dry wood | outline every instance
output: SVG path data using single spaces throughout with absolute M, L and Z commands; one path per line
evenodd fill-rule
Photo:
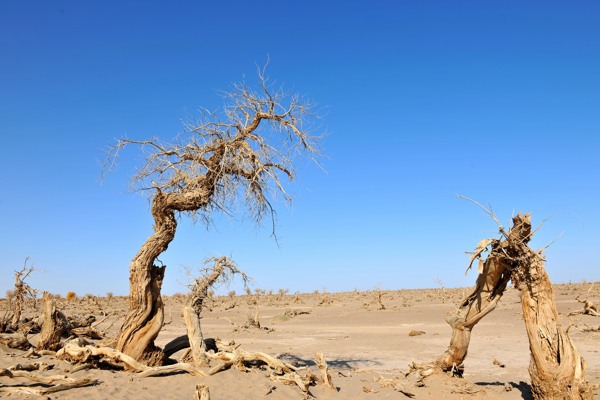
M 196 387 L 195 395 L 194 399 L 197 400 L 210 400 L 210 394 L 208 386 L 204 384 L 197 384 Z
M 33 363 L 31 364 L 16 364 L 8 368 L 9 370 L 14 371 L 37 371 L 35 370 L 45 371 L 53 368 L 55 364 L 37 363 Z
M 598 310 L 597 306 L 592 302 L 586 299 L 582 300 L 577 295 L 576 299 L 578 302 L 583 304 L 584 306 L 583 310 L 574 311 L 569 313 L 569 316 L 577 315 L 581 314 L 595 316 L 600 316 L 600 312 Z
M 27 265 L 30 257 L 27 257 L 21 270 L 15 272 L 15 281 L 11 304 L 12 309 L 11 330 L 16 330 L 19 325 L 20 320 L 25 301 L 27 297 L 35 298 L 37 291 L 29 286 L 25 281 L 32 272 L 34 272 L 34 268 Z
M 320 370 L 322 377 L 323 384 L 331 389 L 338 390 L 332 382 L 331 376 L 328 370 L 328 366 L 324 358 L 323 353 L 317 352 L 315 356 L 317 365 Z
M 282 383 L 288 385 L 295 385 L 299 387 L 302 392 L 305 400 L 306 399 L 313 397 L 309 390 L 309 387 L 311 383 L 311 377 L 309 376 L 303 378 L 295 372 L 287 373 L 282 375 L 271 374 L 270 377 L 271 379 Z
M 294 372 L 298 369 L 290 364 L 289 364 L 275 358 L 265 353 L 259 352 L 248 352 L 241 349 L 237 349 L 233 352 L 221 352 L 208 356 L 212 359 L 225 361 L 224 363 L 211 369 L 207 375 L 213 375 L 222 370 L 227 369 L 234 365 L 243 367 L 244 363 L 249 363 L 260 362 L 269 366 L 277 374 L 284 374 Z
M 143 364 L 131 357 L 117 350 L 107 347 L 97 347 L 89 345 L 82 347 L 69 341 L 62 349 L 57 352 L 56 357 L 59 359 L 63 359 L 71 362 L 84 363 L 88 362 L 92 358 L 107 358 L 112 361 L 124 363 L 128 368 L 139 373 L 138 377 L 145 377 L 163 375 L 179 372 L 186 372 L 196 376 L 206 376 L 206 373 L 190 364 L 182 363 L 158 367 L 150 367 Z
M 34 382 L 52 386 L 45 388 L 33 388 L 26 386 L 21 387 L 17 386 L 5 387 L 0 387 L 0 392 L 17 393 L 22 393 L 38 395 L 44 395 L 74 388 L 92 385 L 96 384 L 99 380 L 87 378 L 77 380 L 63 375 L 44 376 L 34 374 L 27 370 L 22 370 L 0 369 L 0 376 L 5 376 L 11 378 L 23 378 Z M 54 385 L 53 384 L 57 381 L 63 381 L 65 382 Z
M 471 293 L 462 303 L 455 313 L 450 315 L 447 320 L 448 324 L 452 327 L 452 333 L 450 345 L 444 354 L 436 360 L 436 364 L 444 371 L 450 371 L 454 375 L 461 376 L 464 369 L 463 362 L 467 355 L 472 330 L 479 321 L 495 309 L 505 290 L 510 278 L 510 265 L 504 260 L 503 255 L 508 243 L 506 239 L 502 241 L 497 239 L 485 239 L 478 244 L 470 259 L 468 270 L 475 260 L 479 260 L 478 276 L 475 287 Z M 528 234 L 522 230 L 520 226 L 514 226 L 507 235 L 511 238 L 518 238 Z M 485 261 L 481 259 L 482 254 L 489 249 L 489 254 Z
M 73 380 L 68 382 L 62 383 L 46 388 L 41 388 L 39 389 L 27 387 L 0 387 L 0 392 L 4 391 L 10 393 L 21 393 L 41 396 L 66 390 L 88 386 L 94 385 L 98 383 L 98 379 L 86 378 L 81 378 L 83 379 Z
M 117 349 L 140 361 L 160 363 L 164 357 L 154 342 L 164 322 L 164 309 L 160 293 L 166 266 L 157 265 L 159 255 L 165 251 L 174 238 L 177 225 L 177 216 L 183 213 L 209 222 L 215 211 L 235 211 L 240 202 L 245 206 L 252 219 L 258 222 L 265 216 L 275 216 L 269 197 L 277 192 L 290 202 L 292 197 L 286 193 L 283 182 L 294 178 L 292 154 L 312 156 L 317 153 L 316 145 L 319 138 L 309 134 L 307 121 L 313 117 L 309 105 L 303 104 L 298 96 L 289 97 L 283 90 L 273 92 L 262 70 L 259 74 L 260 84 L 258 90 L 253 90 L 244 84 L 235 86 L 235 91 L 225 94 L 230 102 L 224 110 L 224 116 L 205 112 L 201 120 L 186 125 L 185 132 L 168 144 L 155 138 L 144 141 L 121 140 L 109 150 L 104 167 L 105 173 L 112 169 L 121 150 L 132 145 L 140 146 L 147 153 L 146 161 L 132 180 L 136 189 L 150 193 L 154 232 L 142 246 L 130 264 L 130 284 L 129 311 L 119 333 Z
M 183 319 L 186 327 L 189 343 L 194 364 L 198 366 L 208 366 L 208 359 L 206 354 L 203 336 L 201 330 L 199 314 L 190 306 L 185 306 L 182 311 L 183 315 Z
M 204 301 L 209 297 L 209 290 L 217 283 L 227 283 L 231 281 L 234 275 L 241 275 L 245 287 L 249 279 L 246 274 L 239 270 L 234 262 L 227 257 L 214 257 L 204 261 L 205 265 L 213 262 L 213 266 L 204 269 L 204 274 L 200 278 L 194 279 L 194 283 L 191 287 L 192 292 L 190 298 L 189 305 L 183 307 L 183 318 L 187 332 L 187 342 L 178 338 L 166 346 L 164 351 L 165 355 L 171 353 L 175 349 L 180 349 L 186 345 L 190 347 L 193 360 L 196 365 L 201 366 L 208 366 L 208 359 L 206 355 L 207 350 L 200 323 L 201 313 L 204 306 Z
M 44 292 L 43 296 L 44 308 L 44 322 L 40 336 L 40 340 L 35 350 L 46 350 L 57 351 L 61 346 L 61 336 L 66 331 L 67 325 L 65 316 L 55 308 L 53 296 L 47 292 Z
M 0 335 L 0 345 L 3 345 L 13 349 L 26 350 L 32 347 L 32 344 L 28 340 L 26 336 L 20 334 L 16 336 L 8 335 Z
M 373 381 L 379 383 L 383 388 L 390 387 L 394 389 L 394 390 L 403 394 L 407 397 L 411 398 L 416 397 L 414 393 L 410 392 L 403 387 L 405 386 L 401 384 L 398 378 L 386 378 L 381 376 Z
M 10 378 L 24 378 L 36 382 L 47 384 L 52 384 L 56 381 L 67 380 L 67 381 L 72 379 L 64 375 L 45 376 L 33 374 L 32 372 L 24 370 L 20 370 L 0 369 L 0 376 L 6 376 Z
M 531 249 L 528 245 L 532 235 L 531 224 L 531 215 L 518 213 L 513 219 L 513 225 L 507 233 L 491 211 L 485 210 L 499 225 L 502 240 L 486 239 L 479 244 L 470 263 L 481 256 L 486 247 L 491 246 L 490 253 L 485 261 L 480 261 L 480 273 L 474 293 L 462 305 L 454 319 L 450 320 L 454 330 L 450 347 L 444 355 L 437 360 L 437 365 L 445 369 L 460 369 L 468 348 L 470 331 L 477 322 L 494 308 L 508 281 L 511 280 L 520 292 L 524 320 L 529 340 L 531 354 L 530 371 L 534 399 L 592 399 L 592 394 L 585 377 L 585 363 L 566 332 L 561 326 L 552 285 L 544 267 L 544 259 L 541 253 Z
M 536 252 L 527 246 L 528 240 L 510 243 L 512 248 L 515 252 L 511 254 L 515 268 L 512 277 L 514 285 L 520 291 L 523 314 L 531 352 L 531 359 L 529 369 L 531 377 L 533 396 L 537 399 L 592 399 L 593 395 L 585 376 L 585 361 L 578 352 L 568 334 L 561 326 L 560 319 L 556 306 L 555 297 L 552 285 L 544 266 L 544 259 L 540 252 Z M 520 223 L 531 227 L 529 214 L 523 215 L 519 214 L 513 219 L 515 224 Z

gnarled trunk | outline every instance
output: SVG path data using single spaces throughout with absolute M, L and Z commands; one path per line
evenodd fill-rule
M 117 349 L 139 361 L 143 361 L 149 364 L 161 364 L 164 358 L 161 350 L 154 345 L 154 341 L 163 326 L 164 318 L 164 307 L 161 296 L 161 289 L 165 267 L 153 265 L 158 256 L 167 249 L 169 244 L 174 238 L 177 224 L 173 210 L 167 204 L 165 196 L 160 192 L 155 195 L 152 204 L 152 214 L 155 221 L 154 234 L 149 237 L 130 264 L 130 307 L 124 323 L 118 336 Z
M 505 254 L 509 250 L 510 242 L 515 240 L 521 241 L 530 234 L 530 229 L 526 229 L 522 224 L 515 224 L 508 233 L 508 238 L 504 240 L 487 239 L 480 242 L 471 259 L 471 265 L 491 244 L 491 252 L 485 261 L 480 261 L 478 270 L 479 274 L 473 292 L 465 299 L 456 312 L 448 317 L 447 321 L 452 328 L 452 334 L 450 344 L 447 350 L 436 360 L 435 364 L 445 371 L 452 371 L 453 375 L 461 376 L 464 369 L 463 363 L 467 355 L 471 332 L 475 325 L 484 317 L 495 309 L 504 292 L 511 277 L 510 263 L 505 259 Z
M 452 334 L 450 344 L 445 353 L 436 360 L 436 364 L 445 371 L 451 371 L 456 375 L 462 375 L 464 358 L 466 358 L 472 329 L 480 320 L 495 309 L 507 285 L 510 275 L 507 270 L 505 264 L 492 258 L 488 258 L 484 263 L 482 272 L 478 277 L 475 289 L 463 302 L 456 312 L 448 317 L 447 321 L 452 328 Z
M 566 331 L 562 329 L 555 302 L 555 297 L 551 282 L 545 269 L 542 256 L 538 254 L 532 254 L 530 265 L 517 269 L 513 275 L 513 282 L 520 291 L 524 319 L 529 340 L 531 355 L 529 370 L 531 376 L 533 396 L 537 399 L 593 399 L 592 391 L 585 378 L 585 361 L 578 352 Z

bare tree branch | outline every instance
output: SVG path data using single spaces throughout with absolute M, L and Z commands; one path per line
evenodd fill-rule
M 145 140 L 121 139 L 108 149 L 103 168 L 103 174 L 115 168 L 117 159 L 125 147 L 138 146 L 144 155 L 144 161 L 131 180 L 131 190 L 147 192 L 152 204 L 151 209 L 155 224 L 154 231 L 131 262 L 130 271 L 130 310 L 119 335 L 117 349 L 139 360 L 154 360 L 160 364 L 160 351 L 152 344 L 163 324 L 163 304 L 159 296 L 165 267 L 156 267 L 154 263 L 174 238 L 179 214 L 184 214 L 211 225 L 215 213 L 222 212 L 227 215 L 241 214 L 259 224 L 265 216 L 272 220 L 272 235 L 275 236 L 276 213 L 271 202 L 278 197 L 291 204 L 292 197 L 286 190 L 286 183 L 293 180 L 296 175 L 294 165 L 298 156 L 314 160 L 320 153 L 318 145 L 321 137 L 312 134 L 313 122 L 319 117 L 310 103 L 296 95 L 289 95 L 282 87 L 278 88 L 271 84 L 264 68 L 258 70 L 258 86 L 253 88 L 243 83 L 233 85 L 233 90 L 221 93 L 227 103 L 219 113 L 201 109 L 199 118 L 185 123 L 183 132 L 168 142 L 155 137 Z

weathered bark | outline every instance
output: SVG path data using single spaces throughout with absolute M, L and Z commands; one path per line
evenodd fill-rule
M 520 291 L 524 318 L 531 351 L 530 372 L 534 397 L 539 400 L 554 399 L 592 399 L 593 395 L 585 377 L 585 363 L 567 334 L 562 328 L 557 310 L 552 286 L 544 267 L 544 259 L 540 252 L 533 251 L 528 245 L 532 235 L 530 214 L 518 214 L 513 219 L 513 226 L 507 234 L 500 225 L 503 241 L 486 240 L 481 242 L 471 260 L 477 258 L 492 243 L 491 251 L 485 262 L 480 262 L 480 273 L 475 291 L 460 307 L 456 316 L 449 319 L 453 332 L 451 345 L 444 355 L 436 363 L 443 368 L 454 369 L 460 366 L 466 355 L 472 327 L 484 316 L 493 310 L 508 281 L 512 280 L 516 288 Z
M 33 297 L 35 302 L 35 298 L 37 291 L 31 288 L 25 281 L 30 274 L 34 271 L 33 267 L 27 267 L 29 257 L 27 257 L 21 270 L 15 273 L 15 280 L 12 299 L 10 302 L 10 311 L 12 311 L 12 317 L 9 324 L 2 330 L 11 331 L 16 331 L 19 327 L 21 317 L 27 296 Z
M 99 347 L 88 345 L 83 347 L 73 342 L 68 342 L 56 355 L 57 359 L 61 359 L 69 361 L 73 363 L 87 362 L 95 358 L 99 359 L 106 358 L 114 362 L 121 362 L 127 365 L 129 369 L 139 372 L 138 377 L 145 377 L 165 375 L 183 371 L 196 376 L 206 376 L 206 373 L 190 364 L 184 363 L 179 363 L 165 366 L 151 367 L 145 365 L 137 361 L 131 357 L 110 347 Z
M 61 346 L 61 340 L 62 334 L 67 330 L 67 324 L 66 317 L 59 311 L 55 307 L 53 297 L 47 292 L 43 292 L 44 310 L 44 320 L 40 336 L 40 340 L 35 350 L 46 350 L 57 351 Z
M 198 366 L 208 366 L 208 359 L 206 356 L 206 350 L 200 324 L 200 317 L 190 305 L 183 308 L 183 318 L 186 328 L 194 364 Z
M 154 341 L 163 325 L 164 319 L 164 307 L 161 295 L 161 288 L 165 270 L 165 266 L 158 267 L 153 264 L 158 256 L 167 249 L 169 244 L 174 238 L 177 225 L 174 212 L 167 204 L 164 195 L 160 192 L 154 196 L 152 203 L 152 214 L 155 221 L 154 232 L 143 245 L 131 263 L 130 268 L 130 293 L 129 297 L 130 307 L 125 321 L 120 330 L 117 343 L 117 349 L 138 361 L 143 361 L 153 364 L 161 364 L 164 358 L 159 348 L 154 345 Z
M 321 372 L 322 380 L 324 385 L 332 389 L 337 390 L 335 386 L 332 382 L 331 375 L 328 370 L 328 366 L 324 358 L 323 353 L 317 352 L 315 356 L 317 366 L 318 366 Z
M 505 257 L 512 241 L 522 241 L 530 235 L 530 228 L 521 224 L 514 224 L 504 240 L 488 239 L 481 241 L 470 259 L 472 264 L 475 259 L 479 259 L 478 277 L 473 292 L 465 299 L 456 312 L 448 317 L 447 322 L 452 328 L 452 333 L 450 345 L 443 355 L 438 358 L 435 363 L 444 371 L 452 371 L 453 375 L 461 376 L 464 369 L 463 363 L 467 355 L 470 341 L 471 331 L 480 320 L 495 309 L 504 292 L 511 277 L 510 263 Z M 491 245 L 490 253 L 484 262 L 480 258 L 481 254 Z
M 566 331 L 562 329 L 555 302 L 555 297 L 552 285 L 544 266 L 544 261 L 541 255 L 529 249 L 528 264 L 516 269 L 512 278 L 515 285 L 520 291 L 524 319 L 528 336 L 531 354 L 529 370 L 531 376 L 532 390 L 535 399 L 593 399 L 593 395 L 590 387 L 585 378 L 585 361 L 578 352 Z
M 158 191 L 152 199 L 152 214 L 155 222 L 154 229 L 154 234 L 149 237 L 131 263 L 130 268 L 130 307 L 124 323 L 118 336 L 117 349 L 139 361 L 143 361 L 151 365 L 161 365 L 165 358 L 161 349 L 155 346 L 154 341 L 163 326 L 164 318 L 164 307 L 161 295 L 161 289 L 166 266 L 157 267 L 154 263 L 160 254 L 166 251 L 175 235 L 177 224 L 174 212 L 194 211 L 207 204 L 214 190 L 216 177 L 214 173 L 210 173 L 198 178 L 200 189 L 186 193 L 165 193 Z M 223 154 L 215 153 L 209 160 L 215 162 Z
M 14 349 L 26 350 L 32 347 L 31 343 L 28 341 L 27 337 L 23 335 L 13 336 L 4 336 L 0 335 L 0 344 Z
M 151 192 L 154 233 L 148 238 L 130 264 L 130 308 L 117 339 L 117 349 L 141 361 L 156 363 L 164 362 L 164 354 L 153 343 L 163 325 L 164 313 L 160 292 L 165 268 L 154 265 L 158 256 L 167 249 L 174 237 L 177 225 L 175 214 L 186 213 L 210 222 L 213 212 L 220 210 L 226 213 L 240 202 L 247 206 L 249 215 L 258 222 L 265 216 L 274 216 L 274 211 L 267 196 L 278 192 L 288 200 L 292 199 L 285 191 L 281 179 L 286 177 L 293 181 L 294 173 L 290 150 L 316 154 L 318 139 L 303 129 L 303 122 L 312 118 L 309 104 L 301 104 L 298 97 L 287 98 L 284 92 L 271 93 L 262 71 L 259 75 L 261 90 L 255 91 L 243 84 L 235 86 L 235 91 L 227 95 L 229 101 L 222 115 L 206 112 L 198 122 L 187 124 L 185 132 L 172 142 L 163 142 L 156 139 L 137 141 L 122 139 L 109 149 L 104 171 L 109 171 L 123 148 L 129 145 L 138 145 L 147 150 L 145 162 L 132 179 L 136 189 Z M 271 134 L 262 134 L 263 129 L 267 133 L 284 134 L 270 143 Z
M 25 299 L 25 292 L 23 287 L 23 283 L 21 282 L 19 272 L 15 276 L 15 280 L 14 299 L 12 303 L 13 307 L 13 315 L 11 321 L 11 326 L 17 327 L 19 323 L 21 317 L 24 299 Z
M 208 386 L 204 384 L 198 384 L 197 386 L 196 384 L 196 389 L 195 393 L 194 400 L 210 400 L 210 394 Z

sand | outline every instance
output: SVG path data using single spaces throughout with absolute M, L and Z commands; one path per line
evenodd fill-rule
M 411 362 L 427 364 L 443 353 L 449 343 L 451 329 L 445 322 L 446 314 L 454 310 L 467 289 L 446 289 L 382 291 L 383 310 L 377 301 L 375 292 L 319 293 L 295 295 L 265 294 L 258 297 L 261 329 L 240 329 L 254 309 L 248 296 L 228 296 L 216 298 L 212 306 L 203 313 L 202 328 L 205 336 L 234 342 L 245 350 L 266 352 L 299 366 L 306 366 L 316 374 L 315 353 L 322 352 L 329 366 L 336 391 L 321 385 L 309 388 L 316 399 L 408 399 L 389 383 L 398 382 L 418 399 L 530 399 L 529 349 L 517 291 L 510 286 L 496 310 L 482 320 L 474 329 L 462 379 L 441 375 L 432 375 L 424 380 L 425 387 L 416 386 L 414 376 L 404 377 Z M 53 365 L 53 370 L 35 373 L 50 375 L 66 374 L 75 378 L 91 377 L 100 380 L 96 386 L 72 389 L 44 396 L 2 393 L 2 387 L 32 383 L 20 378 L 0 377 L 0 397 L 19 399 L 194 399 L 195 385 L 202 383 L 209 387 L 211 399 L 303 399 L 298 387 L 275 382 L 269 379 L 268 372 L 255 367 L 247 372 L 230 369 L 209 377 L 197 377 L 181 374 L 158 377 L 140 378 L 131 372 L 95 369 L 69 373 L 70 364 L 47 355 L 35 360 L 24 359 L 22 351 L 0 347 L 0 368 L 7 368 L 18 363 L 43 362 Z M 588 381 L 594 385 L 600 384 L 600 332 L 584 331 L 586 327 L 600 327 L 600 318 L 586 315 L 568 316 L 568 312 L 581 309 L 582 305 L 574 299 L 578 295 L 600 304 L 600 285 L 595 285 L 589 293 L 590 283 L 554 285 L 557 303 L 564 327 L 572 323 L 569 333 L 577 348 L 586 360 Z M 127 308 L 126 297 L 84 298 L 71 302 L 59 301 L 59 307 L 68 315 L 96 315 L 99 322 L 103 313 L 110 316 L 95 328 L 101 331 L 108 328 L 107 336 L 115 336 Z M 181 308 L 185 299 L 181 296 L 165 297 L 165 325 L 155 343 L 162 347 L 172 339 L 185 333 L 181 315 Z M 33 335 L 28 339 L 35 344 L 39 335 Z M 410 331 L 425 332 L 411 337 Z M 600 390 L 594 390 L 596 398 L 600 398 Z M 183 351 L 172 356 L 179 359 Z

